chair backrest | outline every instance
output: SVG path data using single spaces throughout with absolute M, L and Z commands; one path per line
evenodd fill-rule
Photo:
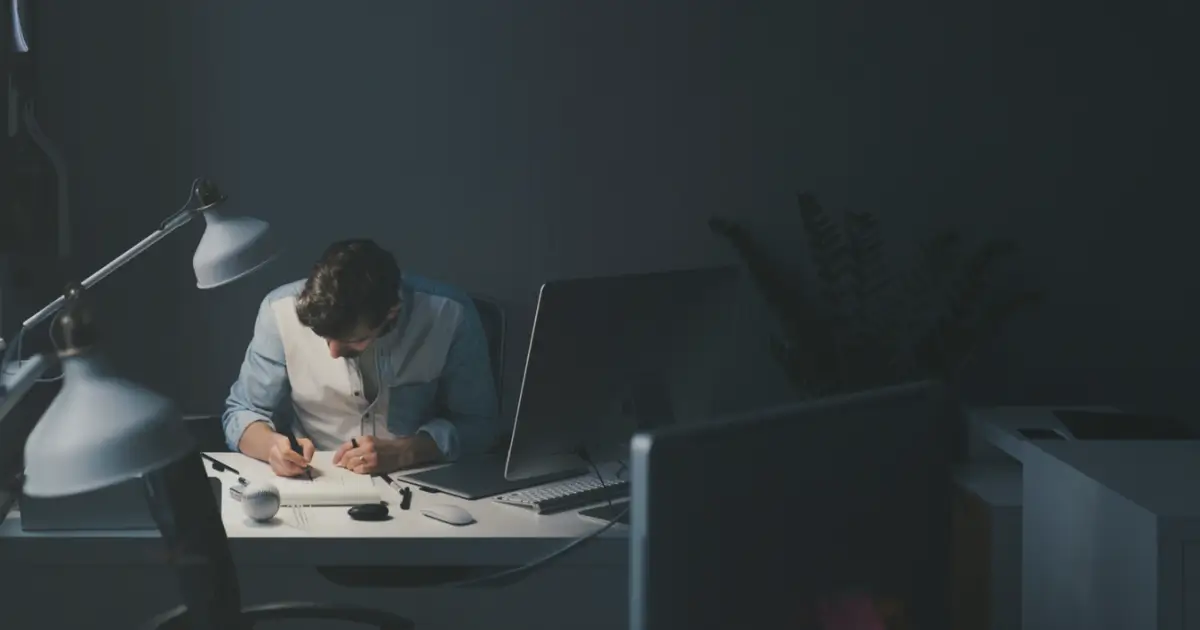
M 471 295 L 472 299 L 481 320 L 485 335 L 488 341 L 490 359 L 498 398 L 502 395 L 504 364 L 506 325 L 505 313 L 503 307 L 493 299 L 477 295 Z
M 228 450 L 222 425 L 221 414 L 191 414 L 183 416 L 184 423 L 196 443 L 197 448 L 204 452 L 223 452 Z

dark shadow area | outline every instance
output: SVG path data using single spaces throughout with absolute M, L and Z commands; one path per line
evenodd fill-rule
M 1128 413 L 1116 413 L 1063 410 L 1057 410 L 1053 413 L 1067 428 L 1076 439 L 1083 440 L 1191 440 L 1200 439 L 1200 434 L 1180 420 L 1163 416 Z

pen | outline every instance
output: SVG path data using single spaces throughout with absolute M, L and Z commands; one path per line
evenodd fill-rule
M 303 456 L 303 450 L 300 446 L 294 434 L 289 433 L 289 441 L 293 451 Z M 309 481 L 313 481 L 310 465 L 305 465 L 305 471 Z
M 411 488 L 401 486 L 398 482 L 394 481 L 387 473 L 378 474 L 384 481 L 401 495 L 402 499 L 400 506 L 402 510 L 407 510 L 410 508 L 412 500 L 412 492 Z
M 217 472 L 223 472 L 228 471 L 240 475 L 240 472 L 228 465 L 212 457 L 205 453 L 200 453 L 201 457 L 211 462 L 213 469 Z

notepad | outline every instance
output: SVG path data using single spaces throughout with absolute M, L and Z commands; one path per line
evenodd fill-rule
M 265 463 L 246 458 L 250 462 L 241 464 L 239 470 L 247 480 L 270 483 L 279 489 L 282 506 L 344 506 L 379 502 L 381 497 L 370 476 L 358 474 L 332 464 L 333 451 L 319 451 L 314 454 L 311 462 L 313 477 L 311 481 L 306 477 L 286 478 L 276 476 Z

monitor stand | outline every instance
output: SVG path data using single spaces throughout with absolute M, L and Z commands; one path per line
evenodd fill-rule
M 629 452 L 629 442 L 634 434 L 659 429 L 674 425 L 676 420 L 668 389 L 660 379 L 646 379 L 621 398 L 612 425 L 617 428 L 615 432 L 599 437 L 591 443 L 580 445 L 588 450 L 591 459 L 597 464 L 616 461 L 627 463 Z M 587 469 L 591 470 L 591 465 L 587 464 Z

